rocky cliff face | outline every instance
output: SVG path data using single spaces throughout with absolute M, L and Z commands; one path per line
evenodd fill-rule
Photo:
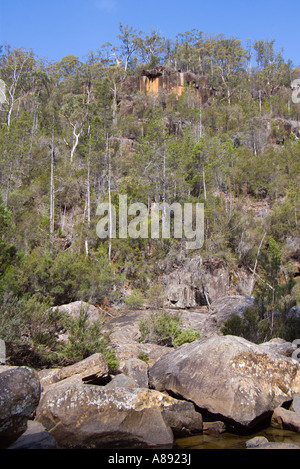
M 138 91 L 143 92 L 148 95 L 155 95 L 164 90 L 168 94 L 174 94 L 179 98 L 187 85 L 196 95 L 203 100 L 205 95 L 205 90 L 207 89 L 207 85 L 205 77 L 198 76 L 190 72 L 172 71 L 168 71 L 162 67 L 158 67 L 151 70 L 144 70 L 140 77 L 128 77 L 125 81 L 123 87 L 128 93 Z
M 198 255 L 181 261 L 180 265 L 163 268 L 164 273 L 162 279 L 167 302 L 166 306 L 179 309 L 196 308 L 202 306 L 210 306 L 213 302 L 225 297 L 235 295 L 247 295 L 247 285 L 249 285 L 249 275 L 241 270 L 238 277 L 231 272 L 223 259 L 213 258 L 208 260 L 204 260 Z
M 205 79 L 189 72 L 174 72 L 167 71 L 161 67 L 159 67 L 153 70 L 148 70 L 144 71 L 140 79 L 140 91 L 144 91 L 148 94 L 156 94 L 163 90 L 170 94 L 174 94 L 179 97 L 183 92 L 186 85 L 190 87 L 194 91 L 196 95 L 200 97 L 205 87 Z
M 198 258 L 193 258 L 186 261 L 183 266 L 164 276 L 163 280 L 166 287 L 167 299 L 171 306 L 179 308 L 192 308 L 207 305 L 214 299 L 227 296 L 229 292 L 230 283 L 229 272 L 223 262 L 218 260 L 212 260 L 208 263 L 203 263 L 199 255 Z

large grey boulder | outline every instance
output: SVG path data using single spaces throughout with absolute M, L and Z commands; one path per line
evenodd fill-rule
M 137 359 L 131 358 L 133 359 L 126 360 L 124 364 L 123 371 L 125 375 L 135 380 L 137 384 L 137 387 L 144 388 L 148 388 L 148 367 L 146 363 L 144 361 Z
M 77 301 L 68 304 L 57 306 L 50 308 L 50 311 L 54 312 L 57 311 L 62 314 L 67 318 L 71 320 L 75 320 L 79 319 L 81 313 L 87 314 L 87 322 L 90 326 L 94 324 L 99 322 L 104 325 L 105 319 L 105 315 L 101 309 L 86 302 L 81 301 Z M 57 337 L 60 342 L 65 343 L 69 342 L 69 332 L 62 323 L 58 321 L 56 326 L 53 331 L 53 332 Z
M 300 416 L 300 396 L 296 396 L 293 400 L 290 410 L 294 412 Z
M 53 307 L 51 309 L 53 311 L 57 310 L 66 314 L 68 318 L 74 319 L 78 319 L 80 316 L 80 312 L 87 312 L 87 319 L 90 324 L 92 324 L 100 320 L 102 321 L 104 316 L 102 311 L 96 307 L 85 302 L 77 301 L 72 303 Z
M 52 386 L 43 394 L 37 412 L 37 419 L 57 441 L 59 448 L 85 448 L 92 449 L 101 448 L 172 447 L 174 439 L 169 420 L 163 418 L 163 412 L 173 409 L 178 400 L 154 390 L 137 388 L 133 389 L 108 389 L 98 386 L 82 384 L 61 384 Z M 180 402 L 176 413 L 180 413 Z M 201 415 L 197 413 L 198 418 L 201 419 Z
M 271 421 L 271 426 L 275 428 L 284 429 L 300 433 L 300 414 L 297 413 L 291 410 L 288 410 L 282 407 L 279 407 L 274 410 Z
M 184 401 L 174 400 L 173 404 L 169 406 L 165 406 L 163 409 L 162 414 L 164 420 L 171 428 L 173 432 L 175 437 L 185 437 L 190 436 L 194 434 L 199 434 L 203 432 L 203 422 L 202 415 L 198 412 L 196 412 L 193 403 Z
M 8 449 L 18 450 L 30 449 L 34 449 L 38 450 L 43 449 L 59 449 L 55 440 L 45 429 L 41 424 L 35 421 L 28 421 L 27 429 L 24 433 L 16 442 L 11 445 Z
M 291 449 L 300 449 L 300 446 L 298 445 L 293 444 L 289 443 L 273 442 L 269 442 L 266 437 L 255 437 L 246 442 L 246 448 L 251 449 L 272 449 L 270 450 L 278 449 L 282 450 Z
M 294 306 L 289 311 L 287 315 L 287 319 L 293 319 L 300 320 L 300 307 Z
M 83 381 L 87 382 L 99 379 L 108 374 L 108 366 L 105 358 L 101 353 L 97 353 L 75 364 L 66 367 L 47 370 L 42 370 L 38 373 L 41 385 L 43 390 L 47 389 L 50 386 L 70 378 L 79 382 Z
M 168 446 L 173 444 L 173 436 L 171 430 L 165 424 L 161 415 L 160 404 L 158 397 L 160 393 L 151 395 L 134 389 L 108 389 L 82 384 L 66 385 L 52 386 L 43 396 L 37 412 L 37 420 L 43 424 L 48 431 L 56 440 L 60 448 L 86 448 L 90 449 L 131 446 L 157 446 L 160 442 Z
M 280 338 L 274 338 L 267 342 L 260 344 L 261 348 L 266 351 L 278 353 L 284 356 L 288 357 L 292 357 L 293 353 L 297 350 L 297 345 Z
M 135 380 L 124 374 L 118 374 L 107 384 L 105 385 L 105 389 L 111 389 L 130 388 L 137 388 L 138 386 Z
M 211 307 L 211 316 L 215 321 L 219 329 L 225 321 L 233 314 L 235 314 L 242 318 L 245 312 L 249 307 L 253 307 L 255 304 L 255 298 L 250 296 L 236 295 L 219 298 L 212 302 Z
M 290 400 L 300 392 L 300 364 L 296 361 L 278 354 L 268 352 L 240 337 L 229 336 L 221 337 L 216 336 L 185 345 L 161 357 L 149 370 L 149 386 L 162 392 L 166 391 L 190 401 L 200 408 L 235 426 L 251 428 L 261 420 L 272 415 L 273 410 L 286 401 Z
M 128 360 L 133 359 L 139 359 L 140 356 L 146 357 L 146 362 L 150 365 L 154 364 L 161 356 L 169 352 L 171 350 L 167 347 L 154 344 L 130 343 L 124 344 L 114 344 L 114 350 L 118 359 L 120 363 L 120 369 L 122 370 Z
M 18 439 L 26 430 L 28 421 L 34 413 L 39 403 L 41 391 L 40 386 L 40 382 L 37 373 L 32 369 L 25 367 L 0 367 L 0 448 L 6 448 Z

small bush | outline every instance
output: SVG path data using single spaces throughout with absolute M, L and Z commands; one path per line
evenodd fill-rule
M 145 352 L 141 352 L 140 354 L 139 352 L 138 359 L 141 359 L 139 360 L 144 361 L 146 364 L 149 360 L 149 355 L 146 353 Z
M 164 307 L 165 299 L 165 293 L 163 289 L 163 286 L 159 284 L 153 284 L 149 289 L 147 295 L 147 297 L 150 302 L 150 306 L 154 308 L 155 309 L 160 309 Z
M 224 323 L 220 330 L 225 335 L 233 335 L 242 337 L 252 342 L 257 343 L 261 342 L 261 332 L 259 316 L 259 308 L 255 307 L 249 307 L 244 313 L 242 318 L 236 314 L 232 314 Z
M 68 319 L 65 326 L 69 333 L 68 342 L 60 346 L 60 355 L 74 363 L 81 361 L 96 353 L 102 353 L 106 359 L 110 371 L 112 371 L 118 367 L 118 361 L 113 350 L 109 348 L 110 344 L 109 337 L 103 333 L 103 322 L 100 320 L 92 324 L 88 324 L 88 315 L 86 309 L 81 307 L 79 317 L 75 319 Z
M 140 309 L 143 307 L 144 303 L 144 299 L 140 291 L 138 290 L 134 290 L 125 300 L 125 304 L 128 308 L 133 309 Z
M 181 329 L 182 320 L 180 314 L 173 314 L 165 312 L 151 314 L 150 317 L 140 321 L 139 326 L 141 334 L 140 342 L 145 342 L 172 347 L 177 347 L 185 343 L 189 343 L 200 339 L 200 332 L 192 329 L 185 330 Z
M 232 335 L 242 337 L 251 342 L 259 344 L 270 340 L 273 338 L 281 338 L 290 342 L 300 337 L 300 320 L 296 318 L 287 318 L 285 313 L 280 313 L 274 318 L 272 324 L 272 317 L 271 313 L 267 318 L 260 319 L 260 315 L 259 308 L 252 307 L 245 310 L 243 317 L 233 314 L 226 320 L 220 330 L 225 335 Z
M 63 314 L 51 309 L 48 302 L 41 302 L 36 294 L 27 299 L 23 298 L 20 300 L 12 299 L 0 308 L 0 338 L 6 342 L 7 348 L 7 361 L 9 365 L 16 366 L 30 366 L 34 368 L 38 368 L 55 365 L 59 359 L 56 350 L 57 339 L 55 333 L 63 320 Z

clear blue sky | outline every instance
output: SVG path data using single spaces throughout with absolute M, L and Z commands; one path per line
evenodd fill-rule
M 276 0 L 188 0 L 50 0 L 0 0 L 0 44 L 6 43 L 14 47 L 21 47 L 32 50 L 39 56 L 49 60 L 59 60 L 66 55 L 73 54 L 83 59 L 90 50 L 96 51 L 105 42 L 117 43 L 119 21 L 149 33 L 153 29 L 158 30 L 163 35 L 171 39 L 175 38 L 176 34 L 195 28 L 213 34 L 223 33 L 227 36 L 235 36 L 243 41 L 247 39 L 256 40 L 262 39 L 267 40 L 275 39 L 276 50 L 284 49 L 284 57 L 293 61 L 295 66 L 300 66 L 300 4 L 299 0 L 289 2 Z

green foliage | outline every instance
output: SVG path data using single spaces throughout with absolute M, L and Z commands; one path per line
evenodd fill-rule
M 149 355 L 147 353 L 143 352 L 141 352 L 140 354 L 139 352 L 138 359 L 144 361 L 146 363 L 148 363 L 149 359 Z
M 164 312 L 158 314 L 156 313 L 150 315 L 149 318 L 146 318 L 139 322 L 139 327 L 141 334 L 140 342 L 148 342 L 171 347 L 178 347 L 183 344 L 192 342 L 200 339 L 200 332 L 192 329 L 185 330 L 181 329 L 182 320 L 179 314 L 175 314 Z
M 261 318 L 260 309 L 257 307 L 253 307 L 247 309 L 242 316 L 235 314 L 233 314 L 225 321 L 220 330 L 225 335 L 232 335 L 242 337 L 251 342 L 259 344 L 279 337 L 287 341 L 291 342 L 299 338 L 300 330 L 300 319 L 295 317 L 287 317 L 286 311 L 277 312 L 275 318 L 272 318 L 270 314 L 267 318 Z
M 130 309 L 139 309 L 143 307 L 144 303 L 144 298 L 139 290 L 134 290 L 125 300 L 125 305 Z
M 0 197 L 0 292 L 1 290 L 1 278 L 12 261 L 15 254 L 15 247 L 8 245 L 7 235 L 9 231 L 13 229 L 12 222 L 12 214 L 3 203 L 1 196 Z
M 47 301 L 40 301 L 38 295 L 34 295 L 28 299 L 22 298 L 21 300 L 11 299 L 0 308 L 0 338 L 6 342 L 7 348 L 7 359 L 9 364 L 17 366 L 30 366 L 34 368 L 38 368 L 55 365 L 60 361 L 56 350 L 57 342 L 55 333 L 61 326 L 64 318 L 62 314 L 51 310 Z
M 274 41 L 257 41 L 245 49 L 239 39 L 222 35 L 208 36 L 196 29 L 179 33 L 173 42 L 155 32 L 145 33 L 120 24 L 119 46 L 108 44 L 89 54 L 85 62 L 70 54 L 56 63 L 46 64 L 30 51 L 4 46 L 0 58 L 0 77 L 11 91 L 2 107 L 3 118 L 0 130 L 0 190 L 3 197 L 0 201 L 0 311 L 8 321 L 1 328 L 12 342 L 28 349 L 23 357 L 33 351 L 36 362 L 55 362 L 56 346 L 46 331 L 52 320 L 46 311 L 51 307 L 79 300 L 99 304 L 105 298 L 118 307 L 126 285 L 134 292 L 124 301 L 127 308 L 141 308 L 146 297 L 154 309 L 163 309 L 164 291 L 159 282 L 163 274 L 181 265 L 187 257 L 179 240 L 111 240 L 111 262 L 108 258 L 108 240 L 98 240 L 96 232 L 98 202 L 108 200 L 108 188 L 115 206 L 119 194 L 127 194 L 129 203 L 177 202 L 182 203 L 201 202 L 205 203 L 205 244 L 202 258 L 222 258 L 237 279 L 240 267 L 252 271 L 257 259 L 255 294 L 260 314 L 247 312 L 243 318 L 232 317 L 224 329 L 257 340 L 272 336 L 276 333 L 291 336 L 293 329 L 283 319 L 289 307 L 298 301 L 292 279 L 294 264 L 299 263 L 300 175 L 300 141 L 293 122 L 298 120 L 299 106 L 291 103 L 291 65 L 275 49 Z M 203 100 L 192 84 L 184 83 L 180 96 L 162 90 L 157 95 L 141 92 L 138 82 L 142 72 L 160 63 L 168 73 L 183 71 L 194 75 Z M 164 316 L 153 318 L 155 327 L 144 326 L 144 336 L 176 346 L 194 338 L 194 331 L 181 331 L 181 321 Z M 69 351 L 74 359 L 91 352 L 82 330 L 82 324 L 72 325 L 74 340 Z M 256 260 L 258 244 L 266 231 L 267 240 Z M 97 349 L 96 331 L 90 331 L 95 340 L 92 350 Z M 76 340 L 81 335 L 83 340 L 81 349 Z M 254 58 L 254 67 L 249 67 L 250 55 Z
M 112 267 L 105 258 L 101 255 L 94 259 L 71 251 L 61 251 L 55 256 L 49 251 L 44 252 L 40 249 L 35 249 L 31 253 L 26 255 L 21 258 L 20 262 L 10 269 L 4 280 L 5 284 L 5 291 L 8 293 L 12 292 L 19 297 L 31 295 L 37 293 L 41 299 L 48 299 L 54 306 L 69 303 L 73 301 L 101 302 L 103 298 L 112 296 L 112 285 L 117 285 L 117 278 L 113 278 L 113 271 Z
M 112 371 L 118 367 L 118 361 L 113 350 L 109 348 L 110 344 L 109 338 L 103 331 L 104 319 L 90 324 L 88 318 L 88 313 L 84 307 L 82 307 L 79 313 L 79 317 L 75 319 L 67 318 L 64 322 L 64 326 L 68 332 L 68 341 L 58 346 L 60 356 L 74 363 L 81 361 L 96 353 L 102 353 L 106 359 L 108 364 L 109 370 Z
M 267 312 L 272 313 L 275 311 L 282 310 L 282 306 L 285 302 L 284 299 L 290 295 L 295 284 L 293 279 L 291 276 L 287 281 L 282 279 L 282 254 L 281 247 L 271 236 L 268 241 L 266 249 L 263 250 L 260 257 L 260 277 L 255 290 L 255 294 L 257 302 L 260 306 L 261 314 L 262 318 Z M 293 306 L 294 305 L 286 305 L 282 312 L 288 312 L 286 307 Z
M 150 307 L 154 309 L 162 309 L 164 306 L 165 300 L 166 298 L 163 285 L 159 284 L 153 284 L 151 286 L 147 292 L 147 297 L 149 301 Z
M 251 342 L 255 343 L 259 343 L 263 341 L 260 333 L 259 322 L 259 310 L 256 306 L 252 308 L 249 308 L 244 312 L 242 316 L 235 314 L 231 314 L 231 316 L 225 321 L 220 330 L 224 335 L 233 335 L 242 337 Z

